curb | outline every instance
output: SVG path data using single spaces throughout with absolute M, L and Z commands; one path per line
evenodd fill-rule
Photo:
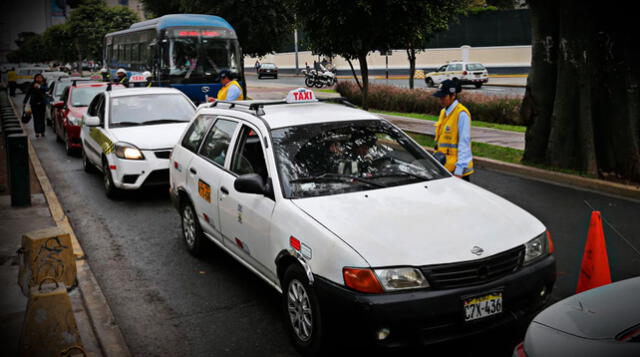
M 640 201 L 640 186 L 633 186 L 578 176 L 526 166 L 524 165 L 508 163 L 486 158 L 474 157 L 474 162 L 479 168 L 483 168 L 525 178 L 567 187 L 576 188 L 583 190 L 636 201 Z
M 121 331 L 116 323 L 115 318 L 102 291 L 93 274 L 87 261 L 86 256 L 60 203 L 32 144 L 29 137 L 28 146 L 30 160 L 47 202 L 53 219 L 57 226 L 70 233 L 74 253 L 76 259 L 78 286 L 84 308 L 89 318 L 92 329 L 103 356 L 107 357 L 126 356 L 131 356 L 130 352 Z M 10 103 L 16 116 L 19 117 L 13 99 L 9 98 Z

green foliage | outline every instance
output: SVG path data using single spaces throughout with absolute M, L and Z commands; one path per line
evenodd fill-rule
M 42 36 L 46 50 L 47 60 L 58 60 L 64 62 L 70 62 L 77 59 L 77 52 L 73 43 L 74 37 L 69 30 L 67 24 L 60 24 L 49 27 Z
M 259 57 L 273 52 L 281 46 L 284 38 L 292 33 L 293 29 L 292 23 L 294 17 L 291 8 L 286 1 L 270 0 L 219 0 L 215 1 L 205 0 L 142 0 L 145 8 L 156 16 L 177 13 L 209 14 L 219 16 L 228 21 L 236 31 L 241 46 L 244 54 Z
M 15 42 L 19 48 L 7 54 L 7 59 L 11 62 L 43 62 L 48 60 L 45 44 L 41 35 L 31 32 L 21 32 Z
M 83 4 L 73 10 L 66 24 L 69 32 L 73 34 L 74 40 L 74 44 L 78 53 L 79 57 L 90 59 L 102 59 L 103 38 L 107 33 L 125 29 L 138 20 L 137 15 L 128 8 L 123 6 L 107 7 L 103 1 L 99 0 L 86 0 Z
M 371 85 L 369 89 L 369 108 L 374 109 L 394 112 L 413 113 L 422 113 L 434 115 L 439 115 L 441 108 L 439 100 L 432 96 L 434 90 L 417 89 L 413 90 L 385 85 Z M 521 99 L 514 97 L 508 97 L 488 96 L 480 94 L 462 92 L 459 100 L 470 110 L 473 120 L 491 123 L 517 125 L 518 115 L 520 109 Z M 337 92 L 351 102 L 357 105 L 362 105 L 360 88 L 354 83 L 349 81 L 341 81 L 336 87 Z

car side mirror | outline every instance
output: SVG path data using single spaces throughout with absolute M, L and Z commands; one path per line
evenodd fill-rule
M 91 116 L 85 115 L 84 120 L 84 124 L 88 127 L 96 127 L 100 126 L 100 121 L 99 117 L 95 116 Z
M 52 103 L 52 106 L 56 108 L 63 108 L 65 104 L 63 101 L 56 101 Z
M 264 182 L 262 178 L 259 174 L 252 173 L 239 176 L 234 182 L 234 187 L 236 191 L 244 193 L 257 194 L 263 195 L 266 191 Z

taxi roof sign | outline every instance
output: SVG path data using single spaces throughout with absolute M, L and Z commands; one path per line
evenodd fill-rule
M 286 103 L 296 103 L 317 102 L 317 100 L 313 91 L 305 88 L 299 88 L 297 89 L 291 90 L 288 94 L 286 98 Z

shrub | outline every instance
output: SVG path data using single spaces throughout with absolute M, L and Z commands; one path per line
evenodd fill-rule
M 387 85 L 370 84 L 368 102 L 371 109 L 387 111 L 439 115 L 441 108 L 439 99 L 432 96 L 435 90 L 419 89 L 410 89 Z M 475 93 L 467 93 L 463 91 L 460 95 L 460 101 L 470 110 L 473 120 L 501 124 L 520 125 L 517 121 L 520 109 L 521 99 L 514 97 L 505 97 L 491 96 Z M 361 94 L 358 85 L 351 81 L 340 81 L 335 90 L 352 103 L 361 106 Z

